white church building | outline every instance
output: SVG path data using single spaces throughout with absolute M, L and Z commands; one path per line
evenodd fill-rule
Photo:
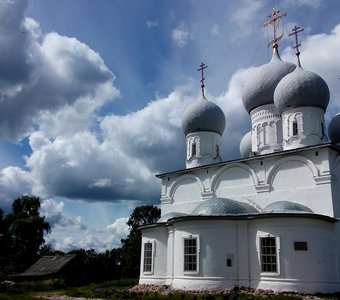
M 221 139 L 226 124 L 224 112 L 215 104 L 207 100 L 204 95 L 204 85 L 202 81 L 202 98 L 186 109 L 182 121 L 187 146 L 186 169 L 158 175 L 162 182 L 161 193 L 161 217 L 156 224 L 142 226 L 142 240 L 140 284 L 165 285 L 184 290 L 221 290 L 236 286 L 279 291 L 295 291 L 304 293 L 329 292 L 340 292 L 340 113 L 330 121 L 326 137 L 324 116 L 329 100 L 329 88 L 321 76 L 301 68 L 297 46 L 298 65 L 282 61 L 278 53 L 277 39 L 274 33 L 273 58 L 248 76 L 243 88 L 242 100 L 251 120 L 251 131 L 245 135 L 240 144 L 241 160 L 223 161 L 221 157 Z

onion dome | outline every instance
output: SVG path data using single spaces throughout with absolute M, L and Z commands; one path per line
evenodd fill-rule
M 195 132 L 200 131 L 206 131 L 215 132 L 221 135 L 224 132 L 226 124 L 225 116 L 223 112 L 219 106 L 209 101 L 202 97 L 201 99 L 188 107 L 184 113 L 182 121 L 182 127 L 185 135 Z
M 318 75 L 312 72 L 304 70 L 299 65 L 293 72 L 287 75 L 280 81 L 275 90 L 274 95 L 274 103 L 279 113 L 281 113 L 292 108 L 311 106 L 319 107 L 325 110 L 329 102 L 329 96 L 330 96 L 328 87 L 325 81 Z
M 335 115 L 330 122 L 329 126 L 328 127 L 328 134 L 329 138 L 332 143 L 339 143 L 340 141 L 340 113 L 339 113 Z
M 247 133 L 246 133 L 242 139 L 240 143 L 240 151 L 241 157 L 245 158 L 250 156 L 250 155 L 252 151 L 252 138 L 251 131 Z
M 269 63 L 261 66 L 252 72 L 249 77 L 244 84 L 242 94 L 242 98 L 243 104 L 248 113 L 255 108 L 264 105 L 269 104 L 273 104 L 273 99 L 274 91 L 277 85 L 282 78 L 289 73 L 293 71 L 296 66 L 291 63 L 282 61 L 276 48 L 274 48 L 273 56 Z
M 258 210 L 254 207 L 246 203 L 240 202 L 225 198 L 216 198 L 218 199 L 207 200 L 203 202 L 199 205 L 193 210 L 192 215 L 216 216 L 230 215 L 249 214 L 258 213 Z
M 296 203 L 288 201 L 278 201 L 273 203 L 272 203 L 265 207 L 263 211 L 265 212 L 280 213 L 299 213 L 304 212 L 309 213 L 313 213 L 313 211 L 309 208 L 301 204 Z

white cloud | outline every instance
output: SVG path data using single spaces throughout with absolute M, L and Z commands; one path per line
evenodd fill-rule
M 234 35 L 239 37 L 243 37 L 248 36 L 252 33 L 254 29 L 258 30 L 262 24 L 259 24 L 259 21 L 263 19 L 258 17 L 261 16 L 260 10 L 261 12 L 264 7 L 264 1 L 254 0 L 242 0 L 239 5 L 237 9 L 231 14 L 231 19 L 239 28 L 238 32 Z
M 23 170 L 17 167 L 10 166 L 0 170 L 0 199 L 5 202 L 3 203 L 0 202 L 1 208 L 4 203 L 6 207 L 10 203 L 7 201 L 12 200 L 25 194 L 30 194 L 31 187 L 33 183 L 33 180 L 29 171 Z
M 317 8 L 321 6 L 325 1 L 323 0 L 287 0 L 283 1 L 286 2 L 286 5 L 297 6 L 308 6 L 313 8 Z
M 185 47 L 188 41 L 189 37 L 189 32 L 182 28 L 178 27 L 174 29 L 171 34 L 172 41 L 173 41 L 175 45 L 181 48 Z
M 0 86 L 1 90 L 0 97 L 1 102 L 0 119 L 0 136 L 7 139 L 19 140 L 34 131 L 35 127 L 39 125 L 52 131 L 56 122 L 64 124 L 64 128 L 57 127 L 66 132 L 65 125 L 69 131 L 79 130 L 79 126 L 91 126 L 93 121 L 91 116 L 99 107 L 118 96 L 118 92 L 112 83 L 115 77 L 105 64 L 100 56 L 86 45 L 74 38 L 65 37 L 53 32 L 42 36 L 37 22 L 30 18 L 23 18 L 26 5 L 26 0 L 0 2 L 0 16 L 2 20 L 6 19 L 5 26 L 0 27 L 0 44 L 2 51 L 0 59 Z
M 128 233 L 129 232 L 127 223 L 128 219 L 127 217 L 122 217 L 124 218 L 119 218 L 115 220 L 112 224 L 108 225 L 107 228 L 108 232 L 112 233 L 113 234 L 117 234 L 120 236 L 126 236 Z
M 148 25 L 146 26 L 150 28 L 151 27 L 158 27 L 159 25 L 160 24 L 156 21 L 147 20 L 146 24 Z

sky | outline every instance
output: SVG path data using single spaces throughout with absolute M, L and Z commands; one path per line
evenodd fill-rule
M 9 213 L 13 199 L 25 194 L 41 197 L 41 213 L 51 225 L 53 231 L 44 239 L 56 249 L 67 252 L 78 248 L 104 250 L 120 247 L 120 241 L 128 234 L 127 219 L 136 206 L 147 204 L 159 205 L 160 181 L 154 175 L 185 168 L 185 137 L 181 127 L 182 111 L 200 97 L 200 73 L 196 71 L 203 61 L 208 67 L 205 71 L 205 95 L 211 101 L 219 105 L 225 113 L 227 125 L 222 140 L 222 155 L 224 160 L 240 158 L 239 145 L 241 139 L 250 129 L 249 117 L 242 104 L 242 86 L 253 69 L 268 62 L 273 50 L 267 46 L 273 35 L 263 24 L 274 6 L 287 14 L 279 30 L 285 34 L 278 44 L 282 60 L 297 63 L 293 48 L 294 40 L 289 34 L 295 25 L 305 28 L 300 35 L 302 67 L 318 74 L 327 81 L 330 91 L 330 101 L 326 115 L 326 124 L 340 109 L 340 56 L 340 2 L 335 0 L 129 0 L 0 0 L 0 208 Z

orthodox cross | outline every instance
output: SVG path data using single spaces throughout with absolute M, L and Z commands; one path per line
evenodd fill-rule
M 205 98 L 204 91 L 204 86 L 205 88 L 204 82 L 205 78 L 204 77 L 204 69 L 208 67 L 202 62 L 197 71 L 201 71 L 201 81 L 200 79 L 201 84 L 202 94 L 203 98 Z
M 304 32 L 304 29 L 299 27 L 295 25 L 295 26 L 292 30 L 293 32 L 288 35 L 290 36 L 295 35 L 295 46 L 293 47 L 296 51 L 296 55 L 298 59 L 298 64 L 301 68 L 300 60 L 299 58 L 300 54 L 299 47 L 302 45 L 298 43 L 298 33 L 302 32 L 303 30 Z
M 277 28 L 279 24 L 280 19 L 281 19 L 287 15 L 286 13 L 281 13 L 280 15 L 280 10 L 278 10 L 275 8 L 274 7 L 269 15 L 269 20 L 262 25 L 267 26 L 271 26 L 273 30 L 273 40 L 269 42 L 269 45 L 272 41 L 273 43 L 273 48 L 277 48 L 278 47 L 277 42 L 279 40 L 283 37 L 283 32 L 278 38 L 277 33 Z

